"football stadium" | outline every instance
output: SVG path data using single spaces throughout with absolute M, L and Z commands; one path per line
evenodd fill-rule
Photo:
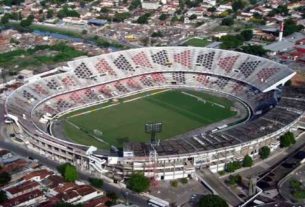
M 166 180 L 192 176 L 196 168 L 207 167 L 213 172 L 222 171 L 226 163 L 236 160 L 240 160 L 247 154 L 256 157 L 261 146 L 268 146 L 273 150 L 279 146 L 279 136 L 286 132 L 295 128 L 305 109 L 304 89 L 285 85 L 296 73 L 286 66 L 264 58 L 242 53 L 217 49 L 192 47 L 149 47 L 115 52 L 93 57 L 82 58 L 69 62 L 64 66 L 32 77 L 9 94 L 5 103 L 6 118 L 14 121 L 26 145 L 31 149 L 51 159 L 61 162 L 71 162 L 83 170 L 104 174 L 116 179 L 123 179 L 135 171 L 143 172 L 146 176 L 159 180 Z

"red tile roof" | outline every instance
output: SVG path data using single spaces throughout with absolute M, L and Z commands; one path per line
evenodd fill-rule
M 1 206 L 6 207 L 11 207 L 16 206 L 20 204 L 24 203 L 33 199 L 43 196 L 43 192 L 39 190 L 34 190 L 34 191 L 21 195 L 12 199 L 10 199 L 2 203 Z
M 8 192 L 13 195 L 15 194 L 22 193 L 34 188 L 38 187 L 40 185 L 36 182 L 32 181 L 27 181 L 23 183 L 21 183 L 21 184 L 10 188 L 6 190 Z

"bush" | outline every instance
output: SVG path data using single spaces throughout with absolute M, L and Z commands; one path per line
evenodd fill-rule
M 146 177 L 142 174 L 136 173 L 131 175 L 127 182 L 127 188 L 134 191 L 138 193 L 144 192 L 148 190 L 150 186 L 150 182 L 149 178 Z
M 76 167 L 69 163 L 64 163 L 66 164 L 63 164 L 57 167 L 58 172 L 63 176 L 65 181 L 69 182 L 73 182 L 78 179 L 78 174 L 76 168 Z
M 96 178 L 89 178 L 89 181 L 91 185 L 95 187 L 100 188 L 102 187 L 104 182 L 103 181 L 102 179 Z
M 251 30 L 244 30 L 239 34 L 243 37 L 244 41 L 250 41 L 253 37 L 253 31 Z
M 6 172 L 2 172 L 1 174 L 0 172 L 0 186 L 3 185 L 5 185 L 10 182 L 11 178 L 10 174 Z
M 294 144 L 295 142 L 295 138 L 293 133 L 291 132 L 286 132 L 285 134 L 280 137 L 280 147 L 288 147 Z
M 224 199 L 223 199 L 217 195 L 206 195 L 204 196 L 200 199 L 199 204 L 198 206 L 201 207 L 228 207 L 228 205 Z
M 228 172 L 234 172 L 236 170 L 241 168 L 242 166 L 240 161 L 232 161 L 234 162 L 230 162 L 225 165 L 225 171 Z
M 253 164 L 253 159 L 248 155 L 246 155 L 243 160 L 242 162 L 242 166 L 245 167 L 251 167 Z
M 241 183 L 242 179 L 240 175 L 239 174 L 237 175 L 230 175 L 228 181 L 226 182 L 230 185 L 242 184 Z
M 178 181 L 176 180 L 174 180 L 170 182 L 171 186 L 174 187 L 178 187 Z
M 230 17 L 224 17 L 226 18 L 222 19 L 221 25 L 230 26 L 234 24 L 234 19 Z
M 270 153 L 270 148 L 267 146 L 262 147 L 259 151 L 259 154 L 261 159 L 265 159 L 269 157 Z
M 182 184 L 187 184 L 188 183 L 188 179 L 186 178 L 181 178 L 180 181 Z

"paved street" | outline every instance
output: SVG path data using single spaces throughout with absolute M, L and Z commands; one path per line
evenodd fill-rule
M 237 206 L 241 204 L 244 201 L 232 192 L 217 176 L 208 169 L 197 170 L 197 175 L 198 175 L 213 189 L 217 192 L 217 194 L 222 196 L 227 202 L 233 206 Z

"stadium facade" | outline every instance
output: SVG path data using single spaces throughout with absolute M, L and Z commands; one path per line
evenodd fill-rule
M 279 146 L 279 136 L 294 126 L 303 114 L 305 107 L 305 100 L 302 95 L 305 91 L 283 86 L 296 73 L 285 66 L 267 59 L 237 52 L 206 48 L 182 47 L 156 47 L 149 48 L 131 49 L 68 62 L 67 66 L 58 68 L 50 72 L 37 75 L 30 79 L 23 85 L 11 93 L 6 100 L 5 107 L 7 117 L 13 120 L 24 135 L 23 139 L 28 147 L 49 158 L 61 162 L 69 162 L 73 163 L 83 170 L 101 173 L 117 178 L 123 178 L 135 171 L 142 171 L 147 176 L 157 179 L 173 179 L 191 176 L 195 172 L 195 168 L 208 167 L 214 172 L 223 170 L 225 163 L 235 160 L 240 160 L 247 154 L 253 156 L 257 155 L 260 148 L 267 145 L 274 149 Z M 250 117 L 245 122 L 234 125 L 219 127 L 209 132 L 199 132 L 190 136 L 162 141 L 159 145 L 152 146 L 148 143 L 125 143 L 122 153 L 106 153 L 91 146 L 82 145 L 55 137 L 49 132 L 53 120 L 69 112 L 108 101 L 159 88 L 193 88 L 199 90 L 207 90 L 233 97 L 247 106 L 250 112 Z

